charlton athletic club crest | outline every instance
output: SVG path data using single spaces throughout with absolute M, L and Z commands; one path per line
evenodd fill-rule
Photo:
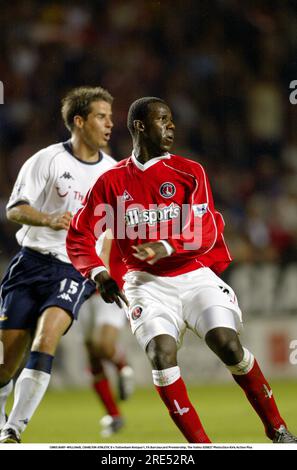
M 140 318 L 142 311 L 143 310 L 141 306 L 135 306 L 132 311 L 131 314 L 131 316 L 133 320 L 138 320 L 136 319 Z
M 160 195 L 166 198 L 170 198 L 174 196 L 176 192 L 176 189 L 174 184 L 170 182 L 164 182 L 160 187 Z

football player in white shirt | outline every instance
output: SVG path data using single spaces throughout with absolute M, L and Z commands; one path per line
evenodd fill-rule
M 26 161 L 20 171 L 7 207 L 7 218 L 22 225 L 16 236 L 21 249 L 11 262 L 2 281 L 0 291 L 0 338 L 4 347 L 4 364 L 0 366 L 0 442 L 20 442 L 20 437 L 45 393 L 49 383 L 53 360 L 59 341 L 77 317 L 80 306 L 95 292 L 95 283 L 84 278 L 70 263 L 65 246 L 67 230 L 73 215 L 80 207 L 87 192 L 101 174 L 114 165 L 115 161 L 100 149 L 108 144 L 112 129 L 112 96 L 101 87 L 80 87 L 71 91 L 63 100 L 62 113 L 64 121 L 71 133 L 71 139 L 64 143 L 55 144 L 41 150 Z M 12 380 L 21 364 L 31 341 L 31 351 L 27 362 L 16 383 L 14 405 L 6 423 L 5 410 L 6 400 L 13 387 Z M 102 402 L 107 401 L 111 407 L 115 423 L 111 422 L 117 429 L 122 424 L 120 413 L 113 400 L 108 384 L 104 383 Z M 89 350 L 91 363 L 100 362 L 96 347 Z M 117 308 L 120 326 L 124 312 Z M 105 356 L 101 347 L 100 354 Z M 101 392 L 100 386 L 97 393 Z

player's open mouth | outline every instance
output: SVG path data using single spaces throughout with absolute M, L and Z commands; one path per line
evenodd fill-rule
M 104 135 L 105 140 L 108 140 L 106 141 L 110 140 L 110 138 L 111 134 L 109 133 L 105 134 Z
M 167 136 L 166 134 L 165 140 L 171 143 L 174 141 L 174 135 L 172 134 L 168 134 Z

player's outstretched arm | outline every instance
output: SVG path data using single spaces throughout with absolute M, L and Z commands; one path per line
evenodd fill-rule
M 104 190 L 104 186 L 101 175 L 95 185 L 88 193 L 83 203 L 83 207 L 76 213 L 71 222 L 66 239 L 66 247 L 68 255 L 72 264 L 84 277 L 93 279 L 97 272 L 93 272 L 99 268 L 106 268 L 103 261 L 98 255 L 96 249 L 96 240 L 110 227 L 106 227 L 106 210 L 107 204 L 105 203 L 106 199 L 102 194 Z
M 63 230 L 68 230 L 69 228 L 72 217 L 72 214 L 68 211 L 64 213 L 56 215 L 52 215 L 38 211 L 33 207 L 28 204 L 21 204 L 11 208 L 7 210 L 7 217 L 10 221 L 24 225 L 33 226 L 39 226 L 48 227 L 56 231 Z
M 101 295 L 102 299 L 107 303 L 111 303 L 115 302 L 120 308 L 122 308 L 121 299 L 128 307 L 128 300 L 124 294 L 119 288 L 115 280 L 109 275 L 107 271 L 102 271 L 96 275 L 94 279 L 96 283 L 98 291 Z

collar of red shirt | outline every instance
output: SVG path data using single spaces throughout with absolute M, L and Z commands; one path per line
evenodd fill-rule
M 170 153 L 165 153 L 165 154 L 158 157 L 155 157 L 143 164 L 138 161 L 135 155 L 134 151 L 133 150 L 131 157 L 132 162 L 134 163 L 136 167 L 142 171 L 144 171 L 152 166 L 158 162 L 163 159 L 170 159 L 171 157 Z

